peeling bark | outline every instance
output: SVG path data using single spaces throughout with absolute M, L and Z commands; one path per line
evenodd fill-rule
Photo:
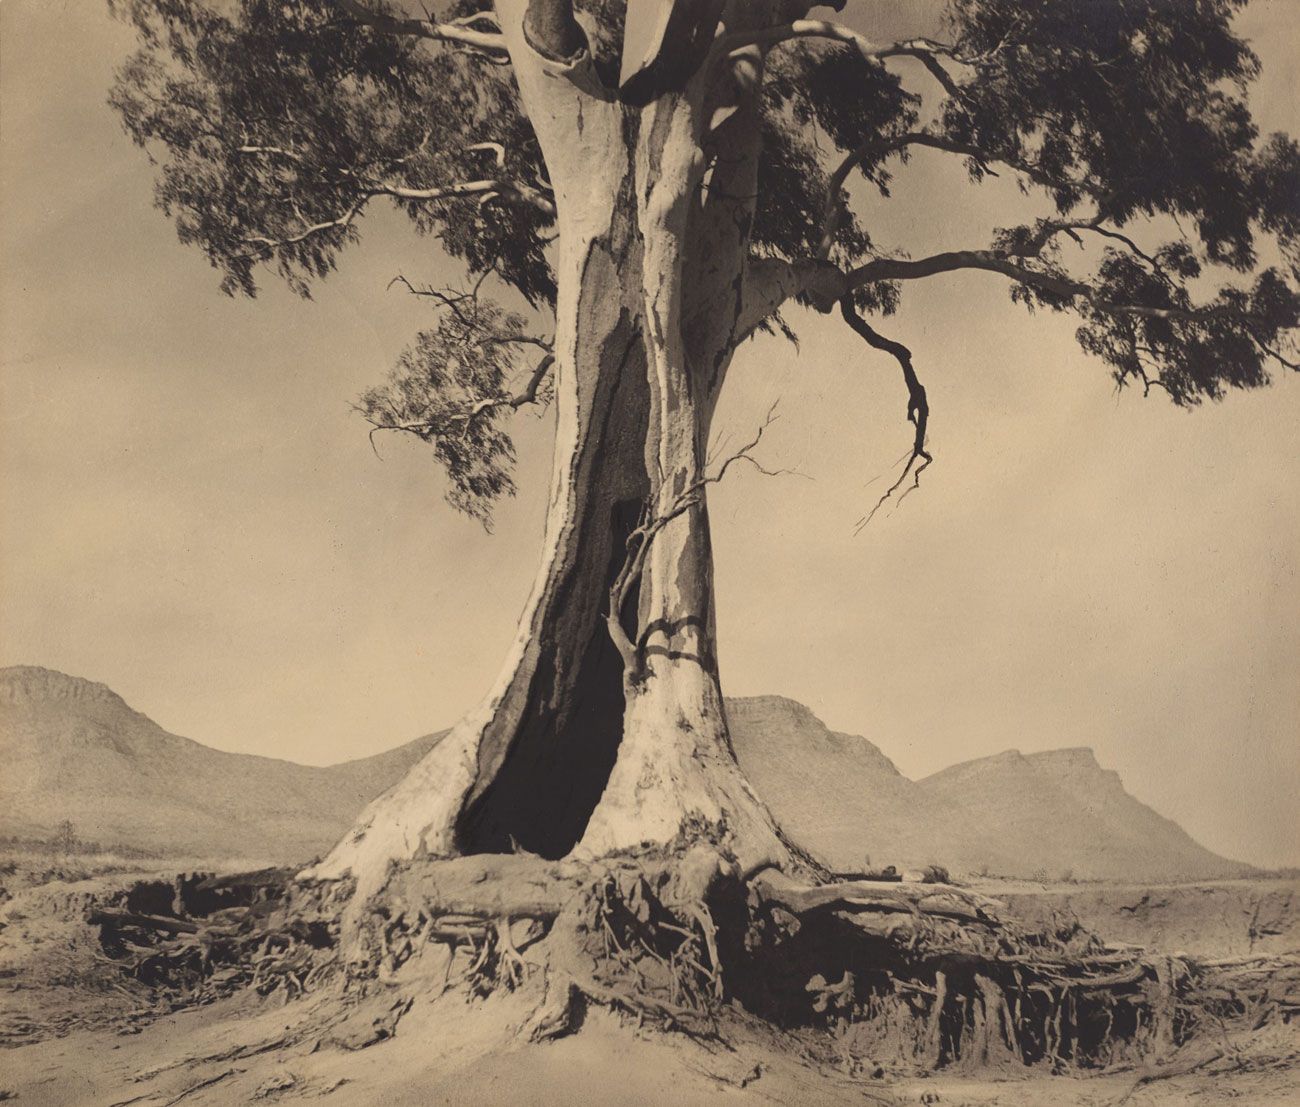
M 589 51 L 565 30 L 563 6 L 515 3 L 497 5 L 522 95 L 545 155 L 558 212 L 558 299 L 554 355 L 558 426 L 542 564 L 512 650 L 492 693 L 391 790 L 368 807 L 351 833 L 306 879 L 356 878 L 360 900 L 382 887 L 392 860 L 521 849 L 555 859 L 707 838 L 726 849 L 747 870 L 790 863 L 794 855 L 734 761 L 717 673 L 711 546 L 704 493 L 652 536 L 638 586 L 617 618 L 645 664 L 630 672 L 604 625 L 610 585 L 623 564 L 628 536 L 646 514 L 663 513 L 704 474 L 711 417 L 736 343 L 745 336 L 744 288 L 759 136 L 754 104 L 760 58 L 738 59 L 735 75 L 710 86 L 698 79 L 643 106 L 620 100 L 602 84 Z

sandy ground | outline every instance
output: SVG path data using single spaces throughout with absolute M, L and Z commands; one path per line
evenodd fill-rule
M 101 962 L 81 916 L 98 883 L 90 880 L 31 889 L 0 909 L 0 1024 L 31 1024 L 0 1051 L 0 1100 L 11 1098 L 21 1107 L 156 1107 L 313 1102 L 362 1107 L 538 1105 L 911 1104 L 1095 1107 L 1129 1104 L 1300 1104 L 1300 1027 L 1273 1027 L 1247 1042 L 1193 1043 L 1180 1059 L 1196 1059 L 1196 1051 L 1223 1048 L 1225 1055 L 1201 1071 L 1134 1087 L 1138 1073 L 1051 1076 L 1030 1070 L 908 1078 L 850 1079 L 795 1038 L 740 1018 L 726 1029 L 725 1046 L 643 1027 L 600 1008 L 591 1008 L 577 1034 L 541 1045 L 528 1045 L 519 1032 L 535 1001 L 504 992 L 475 1002 L 416 978 L 397 982 L 415 1001 L 387 1039 L 357 1050 L 355 1031 L 390 1017 L 397 992 L 356 1001 L 327 990 L 290 1004 L 245 993 L 207 1006 L 168 1013 L 137 986 L 125 987 L 113 966 Z M 1030 909 L 1073 911 L 1123 940 L 1229 956 L 1245 947 L 1296 948 L 1295 884 L 1258 881 L 1162 888 L 1088 886 L 988 888 Z
M 392 1038 L 360 1051 L 341 1049 L 314 1033 L 287 1043 L 297 1030 L 316 1024 L 325 998 L 283 1006 L 236 999 L 163 1018 L 137 1035 L 93 1030 L 0 1053 L 0 1085 L 23 1107 L 154 1107 L 326 1101 L 337 1106 L 371 1107 L 596 1105 L 863 1104 L 1024 1105 L 1028 1107 L 1098 1107 L 1119 1103 L 1134 1086 L 1134 1073 L 1095 1077 L 1046 1076 L 1020 1073 L 1005 1078 L 946 1076 L 917 1080 L 851 1080 L 801 1057 L 778 1038 L 742 1033 L 727 1048 L 637 1028 L 608 1012 L 593 1010 L 577 1035 L 542 1045 L 524 1046 L 513 1030 L 529 1013 L 513 995 L 468 1004 L 457 994 L 413 1007 Z M 1273 1069 L 1216 1076 L 1190 1075 L 1151 1083 L 1132 1093 L 1129 1104 L 1236 1103 L 1292 1105 L 1300 1101 L 1300 1072 Z

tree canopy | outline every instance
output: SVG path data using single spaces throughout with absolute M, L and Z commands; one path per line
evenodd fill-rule
M 1289 136 L 1260 134 L 1247 100 L 1260 63 L 1232 25 L 1245 0 L 948 0 L 942 37 L 873 43 L 849 24 L 807 18 L 809 4 L 789 3 L 770 25 L 728 24 L 729 4 L 669 3 L 665 34 L 682 36 L 673 65 L 642 67 L 621 83 L 625 5 L 619 0 L 581 0 L 575 5 L 537 3 L 539 21 L 556 14 L 559 49 L 587 51 L 605 91 L 634 107 L 712 66 L 719 82 L 741 80 L 727 63 L 741 51 L 761 49 L 762 150 L 749 244 L 755 273 L 777 274 L 751 324 L 778 327 L 782 302 L 847 303 L 846 317 L 894 312 L 911 281 L 960 270 L 982 270 L 1005 279 L 1017 304 L 1077 315 L 1079 344 L 1106 364 L 1119 386 L 1159 387 L 1179 406 L 1267 383 L 1272 367 L 1296 368 L 1293 333 L 1300 319 L 1300 146 Z M 120 69 L 111 99 L 132 138 L 158 159 L 157 199 L 183 240 L 205 251 L 229 294 L 255 295 L 260 274 L 272 271 L 305 296 L 358 240 L 369 207 L 389 201 L 466 266 L 469 292 L 407 287 L 434 300 L 443 313 L 360 406 L 375 427 L 410 431 L 430 442 L 451 478 L 451 503 L 486 520 L 494 498 L 513 489 L 507 413 L 544 395 L 545 339 L 527 331 L 524 315 L 489 301 L 483 278 L 490 275 L 542 312 L 555 302 L 556 199 L 494 15 L 485 3 L 457 0 L 429 13 L 382 0 L 109 0 L 138 29 L 140 48 Z M 961 160 L 973 189 L 992 175 L 1013 176 L 1025 195 L 1025 221 L 930 256 L 913 257 L 891 233 L 887 204 L 918 148 Z M 869 227 L 859 211 L 864 186 L 879 195 Z M 705 160 L 718 158 L 721 123 L 702 140 Z

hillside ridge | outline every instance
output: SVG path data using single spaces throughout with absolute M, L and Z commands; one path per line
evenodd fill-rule
M 909 778 L 867 737 L 829 730 L 808 706 L 786 696 L 773 694 L 725 700 L 736 755 L 752 784 L 793 839 L 838 872 L 890 864 L 911 869 L 941 863 L 956 872 L 1024 877 L 1069 872 L 1080 878 L 1143 879 L 1234 875 L 1249 868 L 1217 856 L 1195 842 L 1180 826 L 1128 794 L 1117 772 L 1102 768 L 1092 748 L 1081 746 L 1025 754 L 1015 749 L 959 763 L 916 781 Z M 0 777 L 0 835 L 38 835 L 69 818 L 83 839 L 204 856 L 216 850 L 286 862 L 305 860 L 332 847 L 366 804 L 401 778 L 446 732 L 433 733 L 365 757 L 319 767 L 278 758 L 219 750 L 166 731 L 104 684 L 34 665 L 0 669 L 0 755 L 8 768 Z

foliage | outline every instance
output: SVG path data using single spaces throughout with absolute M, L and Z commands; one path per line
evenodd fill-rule
M 1023 284 L 1012 293 L 1023 302 L 1079 310 L 1086 322 L 1079 332 L 1081 346 L 1111 364 L 1119 385 L 1135 379 L 1162 386 L 1179 405 L 1219 398 L 1225 387 L 1254 387 L 1268 382 L 1267 361 L 1300 315 L 1295 292 L 1279 268 L 1267 268 L 1248 286 L 1228 285 L 1206 302 L 1193 296 L 1193 287 L 1257 268 L 1261 231 L 1277 237 L 1271 247 L 1289 262 L 1291 277 L 1300 277 L 1300 158 L 1294 141 L 1276 134 L 1262 144 L 1245 96 L 1258 71 L 1259 60 L 1232 30 L 1231 19 L 1246 0 L 1128 0 L 1104 4 L 1089 0 L 952 0 L 948 14 L 960 55 L 977 60 L 941 113 L 944 132 L 951 140 L 985 150 L 987 159 L 1027 168 L 1026 176 L 1050 197 L 1059 214 L 1081 216 L 1112 230 L 1152 217 L 1155 230 L 1178 237 L 1146 252 L 1131 241 L 1104 250 L 1086 300 Z M 1004 232 L 1003 248 L 1014 255 L 1010 239 L 1033 237 L 1038 231 L 1023 226 Z M 1143 315 L 1109 310 L 1116 303 L 1155 310 Z M 974 162 L 971 173 L 979 178 L 985 164 Z
M 398 359 L 386 382 L 362 395 L 358 408 L 376 429 L 406 430 L 431 445 L 451 484 L 446 499 L 454 507 L 490 526 L 493 503 L 503 495 L 513 495 L 516 487 L 511 474 L 515 457 L 512 441 L 502 425 L 504 411 L 516 408 L 505 387 L 517 367 L 519 346 L 532 344 L 524 335 L 525 319 L 473 293 L 455 294 L 416 289 L 441 301 L 445 309 L 435 327 L 421 331 Z
M 1286 135 L 1261 136 L 1246 101 L 1259 61 L 1232 28 L 1243 0 L 948 0 L 945 43 L 921 38 L 870 51 L 848 33 L 773 43 L 765 63 L 758 193 L 749 238 L 753 252 L 790 262 L 826 259 L 844 274 L 856 308 L 885 315 L 897 308 L 907 281 L 967 267 L 1003 274 L 1017 303 L 1078 315 L 1080 345 L 1109 365 L 1116 382 L 1162 388 L 1182 406 L 1268 382 L 1270 362 L 1296 367 L 1289 353 L 1300 312 L 1300 146 Z M 141 49 L 122 66 L 111 99 L 132 137 L 159 159 L 157 202 L 174 220 L 181 239 L 206 251 L 228 292 L 255 293 L 257 266 L 267 264 L 302 295 L 334 268 L 372 201 L 388 199 L 478 276 L 493 273 L 534 307 L 552 304 L 557 290 L 545 251 L 554 231 L 547 173 L 504 55 L 394 31 L 405 6 L 372 0 L 109 0 L 138 30 Z M 466 422 L 466 406 L 500 395 L 518 353 L 485 340 L 507 316 L 476 301 L 473 325 L 446 315 L 407 349 L 388 384 L 365 395 L 360 407 L 376 426 L 414 425 L 451 476 L 451 503 L 486 521 L 493 498 L 514 491 L 502 403 Z M 962 159 L 973 187 L 994 173 L 1012 173 L 1025 195 L 1025 221 L 939 258 L 909 261 L 906 242 L 881 246 L 853 213 L 850 171 L 861 174 L 884 204 L 917 145 Z M 582 2 L 598 79 L 616 80 L 623 11 L 621 0 Z M 427 19 L 485 19 L 483 3 L 455 0 Z M 761 326 L 789 330 L 775 310 Z
M 502 277 L 534 304 L 553 299 L 555 284 L 541 249 L 547 218 L 536 207 L 513 205 L 507 221 L 494 217 L 499 201 L 483 203 L 483 194 L 421 201 L 400 194 L 490 177 L 528 183 L 543 175 L 539 151 L 507 71 L 473 54 L 427 49 L 415 38 L 387 34 L 344 18 L 331 0 L 240 0 L 234 7 L 200 0 L 113 0 L 116 7 L 138 30 L 142 48 L 120 68 L 110 99 L 136 143 L 163 154 L 156 195 L 159 206 L 175 220 L 180 240 L 200 246 L 222 273 L 223 290 L 254 295 L 256 264 L 268 261 L 300 295 L 335 268 L 339 251 L 359 238 L 357 225 L 369 200 L 386 195 L 405 211 L 420 232 L 437 234 L 447 250 L 480 273 L 495 262 Z

